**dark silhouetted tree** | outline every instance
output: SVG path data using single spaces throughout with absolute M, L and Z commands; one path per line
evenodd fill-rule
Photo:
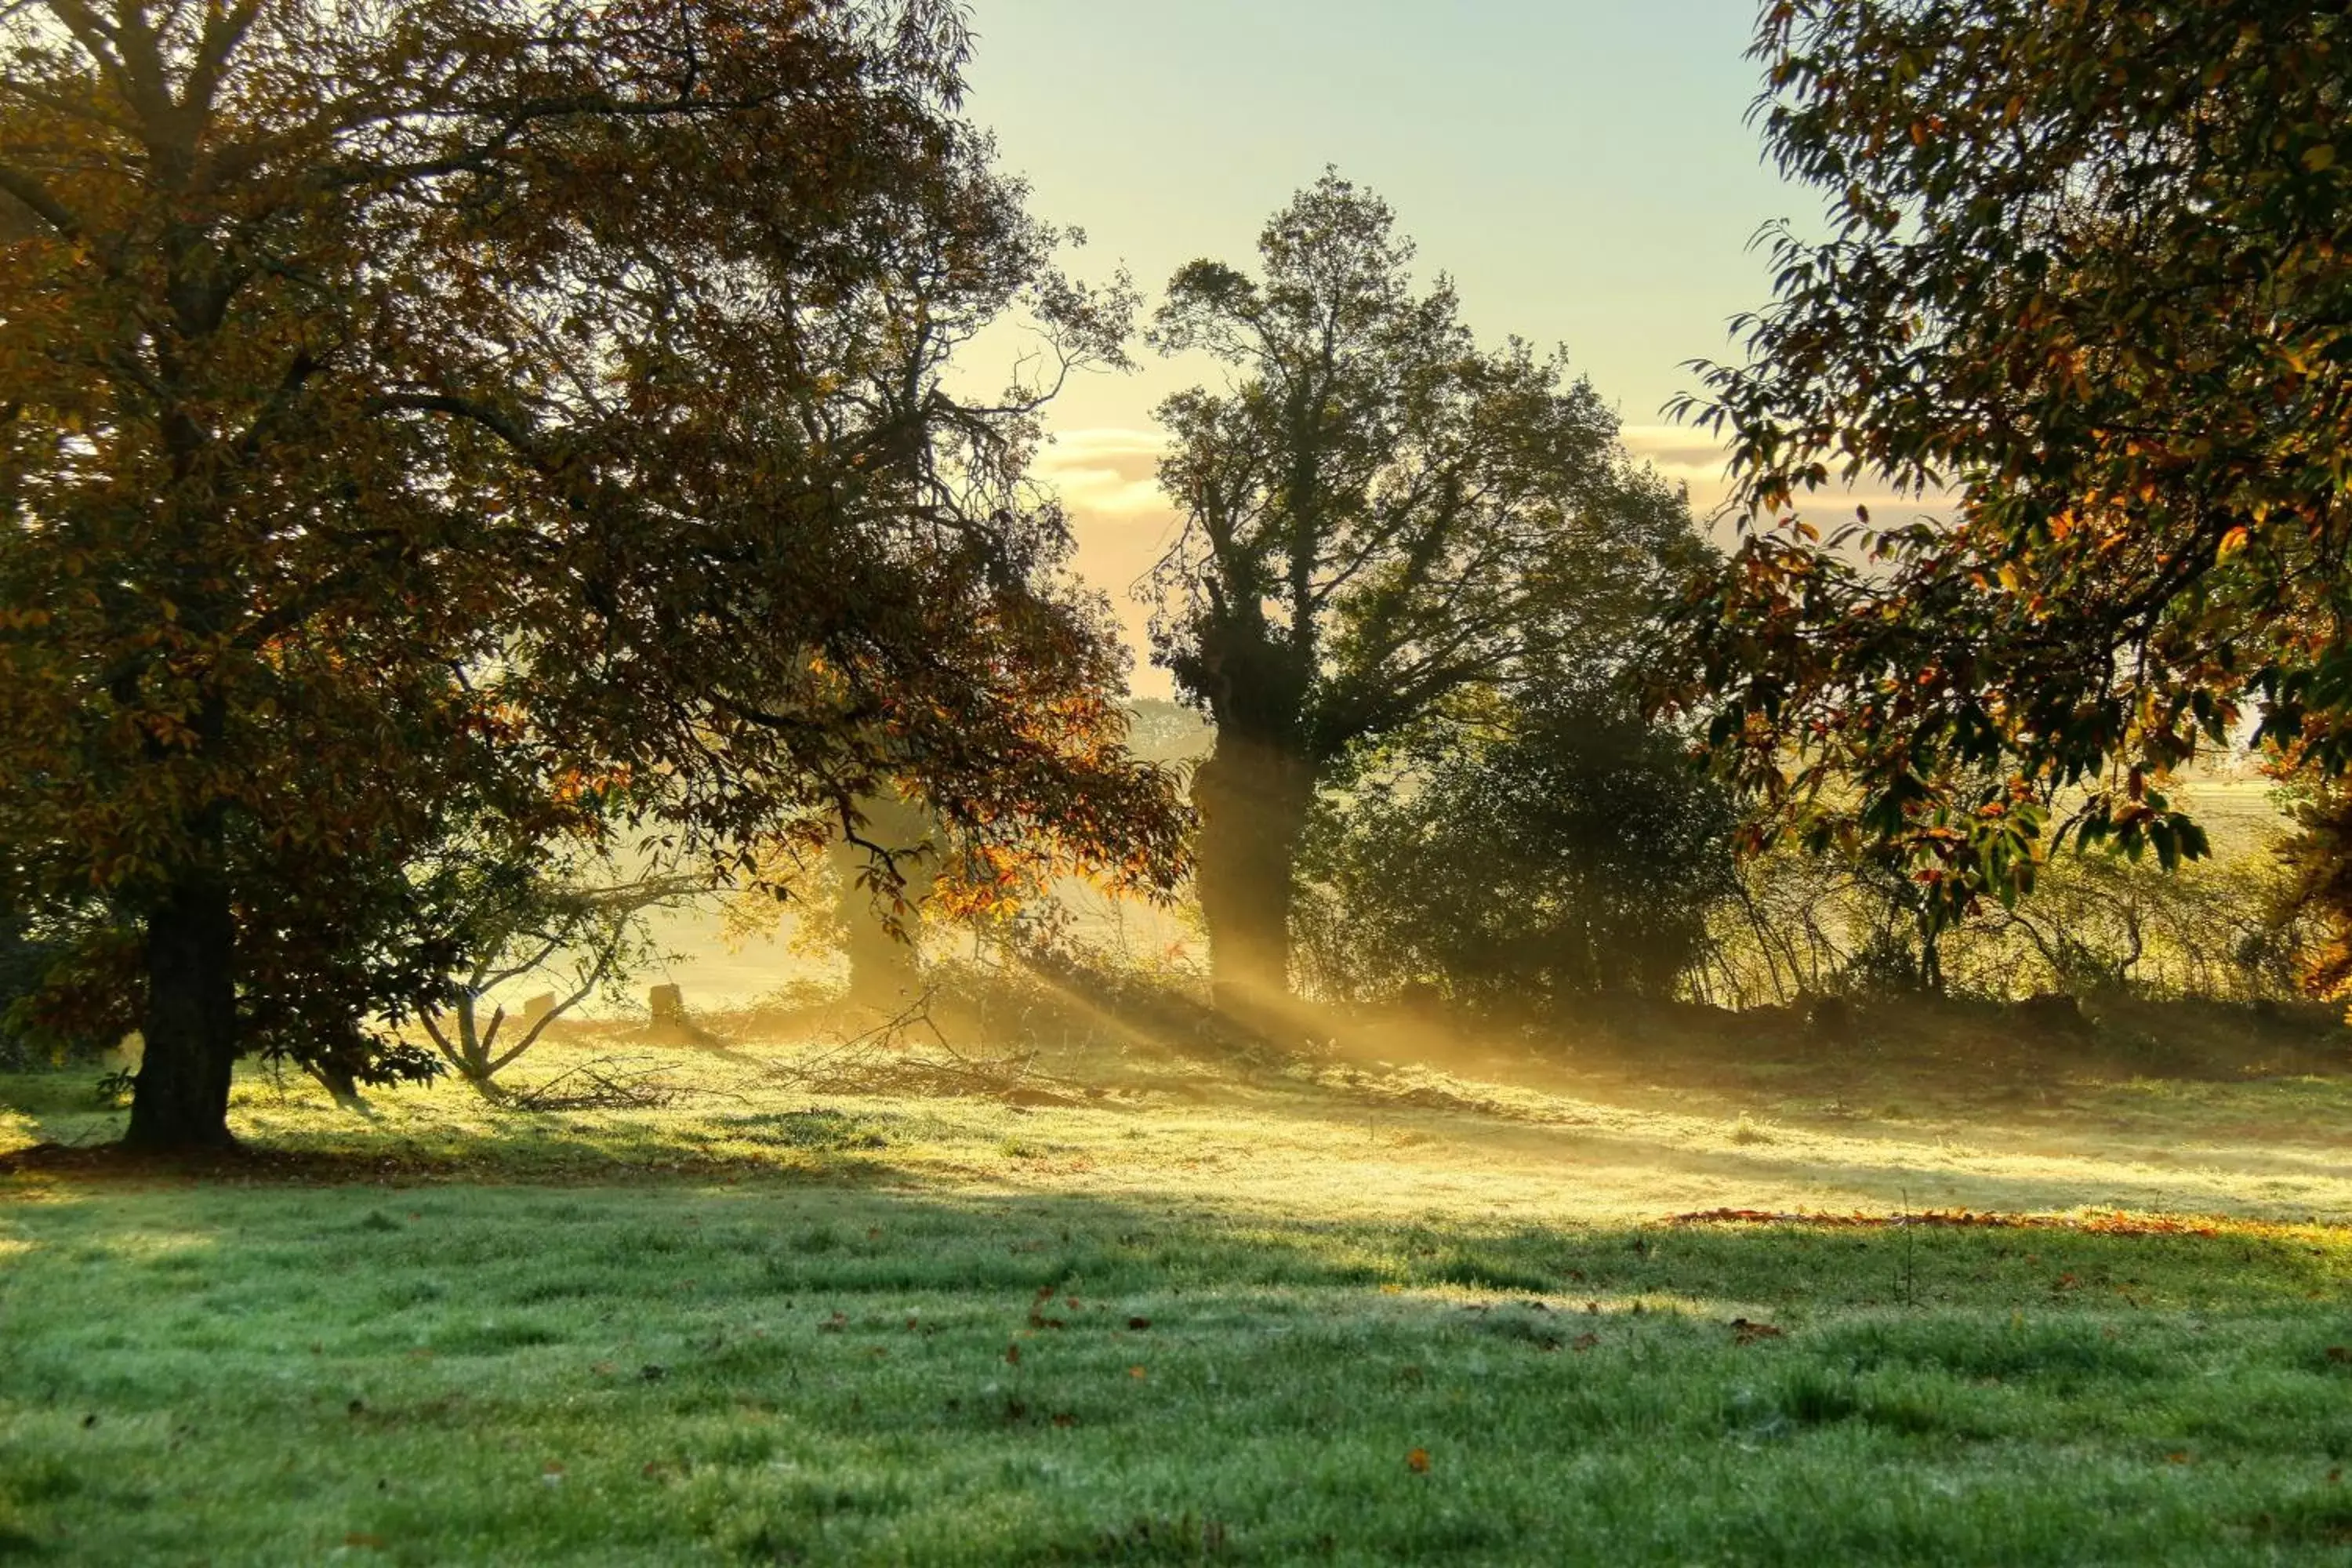
M 1346 751 L 1523 672 L 1531 652 L 1612 647 L 1698 548 L 1681 495 L 1626 458 L 1615 418 L 1591 386 L 1517 341 L 1483 351 L 1462 324 L 1447 282 L 1417 292 L 1408 271 L 1412 253 L 1382 202 L 1328 174 L 1274 217 L 1261 237 L 1258 278 L 1211 260 L 1191 263 L 1174 277 L 1152 335 L 1165 353 L 1205 353 L 1229 368 L 1226 386 L 1181 393 L 1158 411 L 1171 440 L 1160 477 L 1184 525 L 1156 574 L 1155 657 L 1215 722 L 1215 751 L 1195 772 L 1196 879 L 1221 1005 L 1261 1008 L 1286 992 L 1294 858 L 1319 782 Z
M 439 0 L 357 7 L 303 0 L 40 0 L 0 11 L 0 861 L 23 867 L 37 898 L 95 891 L 126 931 L 117 989 L 139 996 L 147 1044 L 128 1138 L 147 1146 L 224 1142 L 231 1063 L 247 1048 L 365 1056 L 356 1025 L 441 1001 L 451 955 L 412 874 L 461 822 L 502 847 L 643 836 L 724 873 L 776 837 L 819 837 L 866 796 L 901 787 L 979 840 L 1164 880 L 1182 827 L 1163 780 L 1119 749 L 1118 660 L 1105 609 L 1064 587 L 1065 528 L 1022 479 L 1046 384 L 974 405 L 944 390 L 947 357 L 991 321 L 1025 307 L 1048 332 L 1050 369 L 1117 353 L 1129 300 L 1090 296 L 1053 271 L 1055 244 L 955 111 L 965 41 L 956 6 L 929 0 Z

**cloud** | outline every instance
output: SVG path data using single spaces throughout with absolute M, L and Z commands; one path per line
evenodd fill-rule
M 1118 428 L 1101 428 L 1060 433 L 1040 451 L 1033 469 L 1036 478 L 1056 489 L 1071 510 L 1106 517 L 1165 516 L 1171 510 L 1156 481 L 1157 464 L 1164 449 L 1164 439 L 1156 432 Z
M 1729 488 L 1727 472 L 1728 454 L 1725 447 L 1704 432 L 1680 425 L 1628 425 L 1621 432 L 1622 443 L 1637 462 L 1646 463 L 1664 479 L 1686 487 L 1696 516 L 1709 518 L 1728 496 Z
M 1156 484 L 1156 468 L 1165 443 L 1158 432 L 1123 428 L 1097 428 L 1059 433 L 1038 455 L 1032 474 L 1059 495 L 1068 511 L 1076 551 L 1073 564 L 1078 575 L 1110 599 L 1125 641 L 1137 657 L 1131 682 L 1139 696 L 1163 697 L 1173 694 L 1168 676 L 1149 664 L 1148 607 L 1135 601 L 1130 590 L 1158 563 L 1177 524 L 1176 513 Z
M 1682 425 L 1626 425 L 1620 431 L 1624 445 L 1636 458 L 1653 463 L 1663 472 L 1720 475 L 1728 458 L 1725 445 L 1703 430 Z

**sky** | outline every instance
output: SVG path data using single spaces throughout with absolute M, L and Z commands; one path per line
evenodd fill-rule
M 1745 55 L 1757 13 L 1752 0 L 971 0 L 976 42 L 967 110 L 998 135 L 1004 166 L 1030 180 L 1039 216 L 1087 232 L 1072 269 L 1099 279 L 1124 265 L 1152 303 L 1179 265 L 1202 256 L 1254 267 L 1255 237 L 1268 216 L 1328 166 L 1387 199 L 1420 248 L 1419 271 L 1454 278 L 1467 322 L 1488 342 L 1511 335 L 1562 345 L 1625 422 L 1628 447 L 1689 487 L 1702 516 L 1721 496 L 1721 458 L 1705 438 L 1666 424 L 1663 405 L 1695 384 L 1687 361 L 1738 358 L 1727 323 L 1769 297 L 1765 260 L 1749 241 L 1768 220 L 1816 216 L 1819 196 L 1780 182 L 1745 117 L 1759 79 Z M 1114 597 L 1139 649 L 1143 615 L 1128 590 L 1157 556 L 1173 520 L 1154 482 L 1153 405 L 1204 374 L 1200 363 L 1159 363 L 1139 344 L 1139 373 L 1082 377 L 1056 403 L 1040 472 L 1071 508 L 1082 575 Z M 1133 682 L 1139 696 L 1167 696 L 1167 679 L 1139 656 Z

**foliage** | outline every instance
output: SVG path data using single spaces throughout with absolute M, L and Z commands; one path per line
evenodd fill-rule
M 42 892 L 94 888 L 144 940 L 125 974 L 147 992 L 142 1137 L 216 1137 L 227 1056 L 268 1037 L 257 1005 L 297 995 L 327 1024 L 279 1032 L 298 1058 L 350 1037 L 361 1019 L 429 1005 L 447 965 L 406 873 L 460 820 L 524 844 L 639 829 L 724 863 L 766 838 L 818 832 L 861 795 L 903 784 L 985 844 L 1151 881 L 1171 876 L 1181 825 L 1160 776 L 1122 752 L 1108 609 L 1067 585 L 1063 520 L 1024 482 L 1040 404 L 1071 365 L 1116 358 L 1129 297 L 1076 288 L 1054 268 L 1057 243 L 955 110 L 966 41 L 955 8 L 929 0 L 746 0 L 606 5 L 465 0 L 360 9 L 290 0 L 105 6 L 55 0 L 0 11 L 0 842 Z M 1046 371 L 978 404 L 944 390 L 949 355 L 1015 308 L 1044 330 Z
M 115 988 L 109 956 L 125 947 L 124 933 L 110 927 L 103 906 L 88 898 L 54 900 L 36 907 L 0 889 L 0 1062 L 19 1068 L 90 1058 L 119 1042 L 138 1022 Z
M 1216 752 L 1193 775 L 1202 822 L 1196 872 L 1220 983 L 1283 990 L 1292 859 L 1318 781 L 1344 755 L 1547 659 L 1587 675 L 1613 658 L 1675 576 L 1702 554 L 1681 496 L 1622 451 L 1616 418 L 1588 382 L 1568 380 L 1566 360 L 1517 341 L 1483 350 L 1462 322 L 1449 281 L 1419 289 L 1409 272 L 1414 252 L 1386 205 L 1329 173 L 1274 216 L 1259 238 L 1259 276 L 1204 259 L 1180 269 L 1156 318 L 1152 340 L 1165 353 L 1203 353 L 1227 369 L 1227 386 L 1179 393 L 1157 411 L 1171 439 L 1160 478 L 1183 524 L 1155 575 L 1154 657 L 1216 724 Z
M 2168 774 L 2252 721 L 2331 772 L 2352 756 L 2352 657 L 2338 631 L 2347 606 L 2346 407 L 2352 395 L 2351 28 L 2337 9 L 2242 0 L 2148 5 L 2140 0 L 1781 0 L 1769 7 L 1755 51 L 1769 72 L 1757 111 L 1778 166 L 1828 194 L 1829 237 L 1775 231 L 1776 302 L 1745 321 L 1747 364 L 1705 368 L 1701 422 L 1729 436 L 1743 510 L 1758 531 L 1688 608 L 1700 678 L 1680 696 L 1712 713 L 1712 734 L 1739 777 L 1792 809 L 1814 841 L 1845 833 L 1893 847 L 1951 911 L 2027 889 L 2055 838 L 2114 842 L 2170 866 L 2207 852 L 2205 832 L 2167 791 Z M 1823 531 L 1799 511 L 1844 482 L 1881 483 L 1950 508 L 1945 519 Z M 2053 825 L 2057 792 L 2079 787 L 2078 807 Z
M 2297 996 L 2323 924 L 2294 899 L 2294 882 L 2267 837 L 2224 844 L 2221 854 L 2174 870 L 2105 851 L 2060 855 L 2042 868 L 2032 896 L 2010 906 L 1990 900 L 1965 916 L 1947 920 L 1919 885 L 1878 850 L 1862 846 L 1817 853 L 1788 841 L 1741 862 L 1733 895 L 1716 908 L 1690 983 L 1695 993 L 1717 1005 L 1742 1007 L 1790 1003 L 1807 996 L 1892 994 L 1925 991 L 2004 1002 L 2057 994 L 2084 997 L 2127 995 L 2239 1003 L 2286 1001 Z
M 2317 995 L 2341 997 L 2352 984 L 2352 786 L 2307 768 L 2288 773 L 2281 787 L 2295 829 L 2277 849 L 2284 873 L 2283 885 L 2273 889 L 2267 910 L 2273 930 L 2302 929 L 2305 938 L 2291 948 L 2302 983 Z
M 41 939 L 29 929 L 29 923 L 16 911 L 0 905 L 0 1066 L 20 1068 L 30 1065 L 34 1054 L 26 1035 L 20 1005 L 37 992 L 55 963 L 63 956 L 56 943 Z
M 1678 736 L 1650 727 L 1608 693 L 1583 692 L 1509 715 L 1498 732 L 1483 735 L 1439 727 L 1389 750 L 1319 803 L 1301 862 L 1307 891 L 1293 919 L 1307 972 L 1323 993 L 1356 1000 L 1394 996 L 1408 987 L 1427 986 L 1469 1013 L 1551 1016 L 1571 999 L 1607 992 L 1672 996 L 1704 934 L 1711 905 L 1730 891 L 1736 806 L 1726 791 L 1696 770 Z

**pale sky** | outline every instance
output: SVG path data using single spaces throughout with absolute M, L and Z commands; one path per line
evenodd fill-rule
M 1744 55 L 1757 11 L 1749 0 L 971 0 L 977 44 L 968 110 L 999 134 L 1004 165 L 1030 179 L 1040 216 L 1088 231 L 1076 270 L 1098 277 L 1124 264 L 1151 300 L 1179 265 L 1203 255 L 1251 267 L 1263 222 L 1328 164 L 1387 199 L 1419 246 L 1422 276 L 1452 275 L 1477 334 L 1561 344 L 1626 422 L 1628 446 L 1689 487 L 1703 515 L 1720 495 L 1720 461 L 1702 437 L 1664 426 L 1662 405 L 1692 384 L 1685 361 L 1735 358 L 1727 321 L 1769 298 L 1766 261 L 1748 243 L 1768 219 L 1817 216 L 1819 196 L 1781 184 L 1744 119 L 1759 74 Z M 1140 652 L 1142 615 L 1127 590 L 1157 555 L 1171 517 L 1153 483 L 1152 405 L 1202 374 L 1202 366 L 1147 363 L 1138 375 L 1087 377 L 1058 402 L 1041 476 L 1060 489 L 1078 524 L 1080 571 L 1118 604 L 1139 648 L 1134 685 L 1140 695 L 1167 695 L 1167 682 Z

